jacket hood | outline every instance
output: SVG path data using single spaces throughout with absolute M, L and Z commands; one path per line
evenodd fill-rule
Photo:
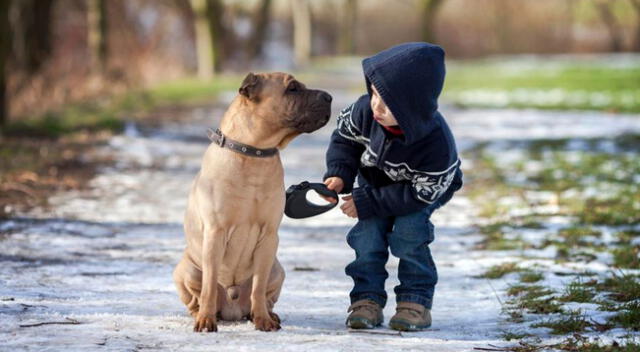
M 405 135 L 405 143 L 410 144 L 420 140 L 440 125 L 440 119 L 436 118 L 438 106 L 437 100 L 442 90 L 445 76 L 444 51 L 441 47 L 427 43 L 417 42 L 397 45 L 363 60 L 362 64 L 368 91 L 372 95 L 370 84 L 374 85 L 385 103 L 396 118 L 400 127 Z

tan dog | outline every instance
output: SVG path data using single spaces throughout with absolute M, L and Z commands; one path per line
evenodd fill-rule
M 173 275 L 180 297 L 195 320 L 194 331 L 217 331 L 216 319 L 237 320 L 250 317 L 258 330 L 273 331 L 280 328 L 280 319 L 272 310 L 278 298 L 285 275 L 282 267 L 276 257 L 278 242 L 278 229 L 282 218 L 285 199 L 283 167 L 278 153 L 269 157 L 249 156 L 212 143 L 205 153 L 201 169 L 191 187 L 184 225 L 187 245 L 184 254 Z M 225 138 L 258 148 L 283 148 L 299 134 L 313 132 L 327 123 L 330 115 L 331 96 L 326 92 L 308 89 L 291 75 L 282 73 L 256 74 L 250 73 L 244 80 L 237 96 L 223 117 L 220 129 Z

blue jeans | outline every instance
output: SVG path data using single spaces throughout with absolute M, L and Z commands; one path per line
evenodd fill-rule
M 382 218 L 375 217 L 361 220 L 350 230 L 347 236 L 347 243 L 356 251 L 356 259 L 346 267 L 345 272 L 354 280 L 354 287 L 350 293 L 351 303 L 363 299 L 372 299 L 384 308 L 387 298 L 384 283 L 388 276 L 385 266 L 388 259 L 389 249 L 393 255 L 399 258 L 398 276 L 400 284 L 394 288 L 397 302 L 411 302 L 423 305 L 431 310 L 434 291 L 437 280 L 437 271 L 428 246 L 434 239 L 434 228 L 430 220 L 431 213 L 440 205 L 437 203 L 417 212 L 402 216 Z

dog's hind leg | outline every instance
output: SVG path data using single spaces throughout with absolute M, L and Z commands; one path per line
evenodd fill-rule
M 184 256 L 183 257 L 174 270 L 173 275 L 174 280 L 180 299 L 186 306 L 191 316 L 195 317 L 199 310 L 199 301 L 201 286 L 202 275 L 201 271 L 197 268 Z

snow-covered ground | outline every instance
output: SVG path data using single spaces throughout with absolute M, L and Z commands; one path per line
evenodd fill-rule
M 192 333 L 193 321 L 178 298 L 170 275 L 184 247 L 181 223 L 190 183 L 199 167 L 202 154 L 207 145 L 206 128 L 216 125 L 223 107 L 195 109 L 188 121 L 155 128 L 129 126 L 124 135 L 116 136 L 101 151 L 113 155 L 117 163 L 101 172 L 91 183 L 91 190 L 58 194 L 50 200 L 51 210 L 39 210 L 0 224 L 0 350 L 71 351 L 104 350 L 263 351 L 387 351 L 395 349 L 411 351 L 471 351 L 474 347 L 505 346 L 500 333 L 513 327 L 502 319 L 500 295 L 508 282 L 500 280 L 490 281 L 473 277 L 488 267 L 511 258 L 471 249 L 480 238 L 471 226 L 476 210 L 467 198 L 459 195 L 435 214 L 436 240 L 431 246 L 440 277 L 434 300 L 433 327 L 425 332 L 396 335 L 386 328 L 376 330 L 390 334 L 361 334 L 347 331 L 344 326 L 351 282 L 342 270 L 355 256 L 346 243 L 345 235 L 354 222 L 336 209 L 317 217 L 304 220 L 285 219 L 281 227 L 279 257 L 287 273 L 282 293 L 275 309 L 282 319 L 282 330 L 274 333 L 256 332 L 250 322 L 221 323 L 218 333 Z M 500 139 L 582 136 L 612 136 L 621 132 L 640 131 L 640 119 L 602 114 L 499 110 L 485 111 L 476 110 L 458 111 L 444 109 L 462 149 L 472 147 L 475 142 Z M 324 153 L 334 121 L 314 134 L 301 136 L 283 152 L 287 184 L 319 180 L 324 171 Z M 394 313 L 393 287 L 396 283 L 397 260 L 391 259 L 387 266 L 391 274 L 387 286 L 390 298 L 384 314 L 387 319 Z M 345 106 L 356 97 L 346 90 L 334 91 L 334 111 Z M 79 323 L 24 326 L 49 322 Z

